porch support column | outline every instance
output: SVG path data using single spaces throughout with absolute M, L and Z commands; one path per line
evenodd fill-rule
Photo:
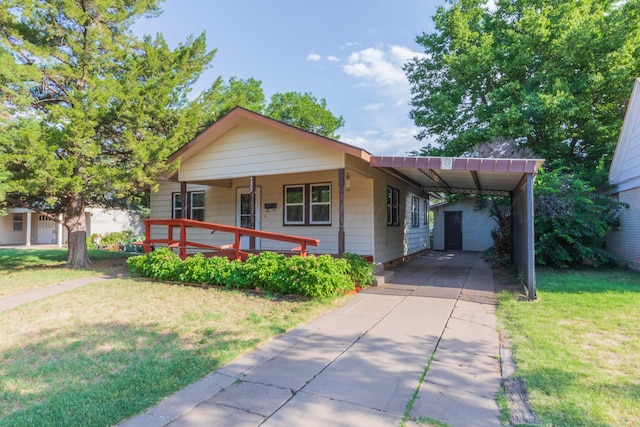
M 187 182 L 181 182 L 180 192 L 181 196 L 182 207 L 181 211 L 183 220 L 184 219 L 190 219 L 190 213 L 189 204 L 187 200 Z
M 61 248 L 63 244 L 63 219 L 63 215 L 61 212 L 58 216 L 59 223 L 58 221 L 57 226 L 57 244 L 59 248 Z
M 27 212 L 26 231 L 26 246 L 31 246 L 31 226 L 32 222 L 31 221 L 32 219 L 31 212 Z
M 256 199 L 256 183 L 255 185 L 256 177 L 254 176 L 250 176 L 249 179 L 250 203 L 250 221 L 249 228 L 255 229 L 256 219 L 255 217 L 256 213 L 256 205 L 255 207 Z M 250 236 L 249 242 L 249 246 L 251 250 L 255 249 L 255 236 Z
M 344 197 L 345 189 L 345 169 L 343 168 L 338 170 L 339 197 L 339 218 L 338 241 L 338 255 L 343 255 L 345 252 L 345 232 L 344 225 L 345 207 L 344 209 L 345 201 Z

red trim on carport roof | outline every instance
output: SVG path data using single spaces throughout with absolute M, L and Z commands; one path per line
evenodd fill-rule
M 510 172 L 515 173 L 535 173 L 543 163 L 543 160 L 537 159 L 516 159 L 482 158 L 450 158 L 452 162 L 451 170 L 462 171 Z M 438 157 L 404 157 L 372 156 L 371 161 L 371 166 L 378 167 L 403 168 L 429 169 L 442 170 L 442 160 L 448 158 Z

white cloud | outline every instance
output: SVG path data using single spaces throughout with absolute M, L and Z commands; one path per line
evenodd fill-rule
M 380 102 L 378 103 L 370 104 L 365 106 L 364 109 L 367 110 L 373 111 L 378 110 L 384 106 L 385 105 L 384 102 Z
M 312 62 L 316 62 L 321 60 L 321 56 L 317 54 L 312 54 L 314 53 L 307 55 L 306 60 Z
M 381 131 L 359 132 L 355 135 L 343 134 L 340 141 L 362 148 L 375 155 L 384 156 L 408 156 L 410 152 L 417 150 L 426 145 L 426 141 L 417 141 L 414 136 L 418 134 L 418 129 L 414 127 L 398 127 L 394 128 L 386 128 Z
M 347 64 L 343 66 L 343 70 L 349 75 L 370 81 L 379 86 L 398 85 L 406 86 L 408 83 L 404 72 L 402 68 L 405 62 L 411 58 L 424 55 L 402 46 L 392 45 L 385 50 L 382 48 L 369 48 L 351 53 L 348 58 Z
M 335 56 L 331 55 L 327 57 L 327 60 L 331 62 L 336 62 L 340 60 Z

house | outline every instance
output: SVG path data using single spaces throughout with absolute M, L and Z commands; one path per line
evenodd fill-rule
M 607 249 L 627 262 L 632 269 L 640 270 L 640 77 L 635 82 L 609 173 L 609 180 L 614 189 L 609 193 L 617 200 L 628 204 L 630 209 L 623 209 L 619 214 L 619 226 L 608 232 L 606 244 Z
M 487 209 L 480 210 L 476 208 L 475 198 L 467 197 L 455 201 L 436 204 L 431 207 L 433 214 L 433 250 L 442 250 L 484 251 L 493 246 L 493 240 L 490 232 L 497 226 Z
M 533 177 L 544 161 L 525 159 L 470 159 L 427 157 L 395 157 L 375 156 L 360 148 L 308 132 L 237 106 L 170 156 L 167 162 L 176 164 L 176 171 L 158 179 L 159 190 L 151 195 L 151 221 L 182 218 L 318 239 L 320 245 L 308 248 L 311 253 L 341 254 L 347 252 L 369 257 L 379 268 L 429 249 L 429 192 L 512 195 L 514 215 L 514 232 L 520 244 L 514 246 L 514 260 L 525 272 L 525 280 L 533 286 L 535 282 L 533 259 Z M 223 246 L 235 245 L 228 234 L 196 227 L 185 227 L 186 240 L 200 244 Z M 257 250 L 291 251 L 291 244 L 272 240 L 244 237 L 240 243 L 241 247 Z M 168 242 L 175 241 L 169 234 L 172 228 L 149 224 L 149 233 Z
M 41 244 L 63 246 L 67 240 L 67 231 L 65 227 L 46 216 L 26 208 L 7 208 L 7 215 L 0 217 L 0 245 L 21 245 L 28 246 Z M 85 210 L 87 229 L 87 235 L 96 234 L 103 235 L 112 232 L 131 230 L 135 235 L 144 233 L 142 220 L 137 213 L 125 210 L 92 207 Z M 62 216 L 57 217 L 62 221 Z

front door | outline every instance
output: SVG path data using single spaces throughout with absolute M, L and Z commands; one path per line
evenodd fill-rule
M 445 250 L 462 250 L 462 211 L 451 211 L 449 212 L 444 212 L 445 216 L 445 231 L 444 235 L 445 239 Z
M 248 187 L 241 188 L 238 188 L 237 193 L 236 224 L 239 227 L 249 228 L 251 223 L 251 213 L 250 192 Z M 260 198 L 261 191 L 260 187 L 256 187 L 255 204 L 255 230 L 261 230 L 261 196 Z M 250 249 L 250 236 L 241 236 L 241 249 Z M 260 238 L 255 238 L 255 249 L 260 249 Z

